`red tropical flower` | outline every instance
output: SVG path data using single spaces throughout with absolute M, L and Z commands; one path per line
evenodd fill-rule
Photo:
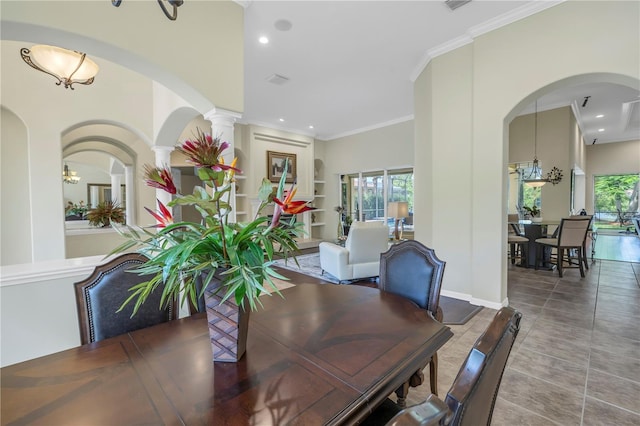
M 274 197 L 274 201 L 277 206 L 281 207 L 283 213 L 290 214 L 298 214 L 306 211 L 313 210 L 317 209 L 308 205 L 308 201 L 292 201 L 297 189 L 292 186 L 292 190 L 285 192 L 285 197 L 282 201 Z
M 176 194 L 177 192 L 170 170 L 166 168 L 154 167 L 147 165 L 144 166 L 145 170 L 144 177 L 146 185 L 156 188 L 161 189 L 171 194 Z
M 157 221 L 156 227 L 160 228 L 164 228 L 170 224 L 174 223 L 172 214 L 168 208 L 161 202 L 157 200 L 159 210 L 157 213 L 153 211 L 146 207 L 145 208 Z
M 230 145 L 227 141 L 222 142 L 219 137 L 213 138 L 210 134 L 206 134 L 199 129 L 195 140 L 188 140 L 176 147 L 178 151 L 182 152 L 187 157 L 187 161 L 198 167 L 202 167 L 209 168 L 215 171 L 232 170 L 241 174 L 241 170 L 231 166 L 225 165 L 222 159 L 222 154 Z

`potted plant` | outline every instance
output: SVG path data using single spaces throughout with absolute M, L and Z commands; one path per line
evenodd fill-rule
M 289 164 L 285 162 L 283 174 L 275 191 L 270 181 L 264 178 L 258 193 L 260 205 L 253 220 L 246 223 L 229 221 L 231 189 L 235 181 L 235 174 L 242 172 L 235 167 L 236 159 L 229 165 L 225 164 L 221 154 L 230 145 L 198 129 L 195 139 L 186 141 L 176 147 L 196 168 L 204 187 L 196 186 L 191 195 L 181 195 L 177 191 L 169 168 L 145 166 L 145 181 L 148 186 L 161 189 L 174 196 L 166 206 L 158 200 L 158 212 L 146 208 L 157 221 L 157 232 L 143 228 L 124 227 L 119 231 L 128 241 L 115 249 L 113 254 L 135 248 L 150 259 L 136 271 L 151 276 L 149 280 L 131 288 L 132 295 L 122 304 L 134 302 L 134 314 L 150 293 L 160 286 L 163 293 L 162 304 L 176 299 L 182 304 L 187 298 L 197 307 L 197 298 L 205 296 L 214 361 L 237 361 L 244 353 L 248 323 L 249 310 L 255 310 L 260 303 L 259 296 L 269 288 L 280 294 L 271 278 L 287 279 L 272 269 L 276 253 L 286 258 L 298 250 L 295 238 L 303 234 L 303 223 L 293 216 L 289 224 L 280 219 L 283 214 L 295 215 L 312 209 L 305 201 L 292 201 L 296 191 L 293 183 L 288 192 L 284 188 Z M 193 205 L 203 218 L 201 222 L 174 222 L 169 207 L 177 205 Z M 261 213 L 267 205 L 275 205 L 271 221 Z M 218 342 L 221 335 L 237 335 L 235 342 Z M 232 323 L 234 330 L 219 329 Z M 220 321 L 221 316 L 229 317 L 229 321 Z
M 542 221 L 542 217 L 540 216 L 541 212 L 537 206 L 535 205 L 530 206 L 532 207 L 526 206 L 522 208 L 528 213 L 526 214 L 530 216 L 532 222 L 540 222 Z
M 109 227 L 112 223 L 121 224 L 125 224 L 125 216 L 124 211 L 116 201 L 110 200 L 98 204 L 95 208 L 88 211 L 86 215 L 90 225 L 98 227 Z

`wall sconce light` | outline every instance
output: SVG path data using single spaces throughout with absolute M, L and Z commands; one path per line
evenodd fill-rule
M 183 4 L 184 0 L 167 0 L 167 2 L 173 7 L 171 15 L 163 3 L 163 0 L 157 0 L 157 1 L 165 15 L 168 19 L 173 21 L 177 19 L 177 8 Z M 119 7 L 123 0 L 112 0 L 112 6 Z
M 83 53 L 54 46 L 42 45 L 35 45 L 31 49 L 23 48 L 20 51 L 22 58 L 28 65 L 37 70 L 41 71 L 54 77 L 58 80 L 57 85 L 63 84 L 65 88 L 69 88 L 74 89 L 72 85 L 77 83 L 78 84 L 88 85 L 93 83 L 95 75 L 98 73 L 99 67 Z

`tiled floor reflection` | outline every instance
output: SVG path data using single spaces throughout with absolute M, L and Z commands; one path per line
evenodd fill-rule
M 591 264 L 585 278 L 581 278 L 578 270 L 566 270 L 563 278 L 559 278 L 557 272 L 539 271 L 510 267 L 508 277 L 508 295 L 510 304 L 522 312 L 521 330 L 511 354 L 504 376 L 493 417 L 492 425 L 640 425 L 640 264 L 635 263 L 598 260 Z M 496 311 L 485 308 L 464 326 L 451 326 L 455 335 L 439 353 L 439 394 L 444 396 L 472 345 L 491 320 Z M 425 372 L 425 385 L 410 390 L 408 401 L 409 405 L 426 399 L 428 389 L 428 368 Z

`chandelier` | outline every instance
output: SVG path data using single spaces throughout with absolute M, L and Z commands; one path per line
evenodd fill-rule
M 87 58 L 85 53 L 70 50 L 55 46 L 41 45 L 35 45 L 31 49 L 23 48 L 20 51 L 22 58 L 28 65 L 37 70 L 41 71 L 54 77 L 58 80 L 57 85 L 62 85 L 66 88 L 74 89 L 73 84 L 80 84 L 87 85 L 92 84 L 99 68 L 91 59 Z
M 524 184 L 530 187 L 541 187 L 549 182 L 555 185 L 561 181 L 563 176 L 561 170 L 554 166 L 550 172 L 546 176 L 542 177 L 542 170 L 539 166 L 539 163 L 537 157 L 537 123 L 538 119 L 537 106 L 537 99 L 535 102 L 534 129 L 534 158 L 532 167 L 528 175 L 523 180 Z
M 63 182 L 69 184 L 76 184 L 80 181 L 81 177 L 77 176 L 77 172 L 73 171 L 70 171 L 70 170 L 66 164 L 64 165 L 63 174 Z
M 168 19 L 173 21 L 177 19 L 177 8 L 183 4 L 184 0 L 166 0 L 172 7 L 172 13 L 170 14 L 163 2 L 163 0 L 157 0 L 157 1 L 165 15 Z M 119 7 L 123 0 L 112 0 L 112 6 Z

